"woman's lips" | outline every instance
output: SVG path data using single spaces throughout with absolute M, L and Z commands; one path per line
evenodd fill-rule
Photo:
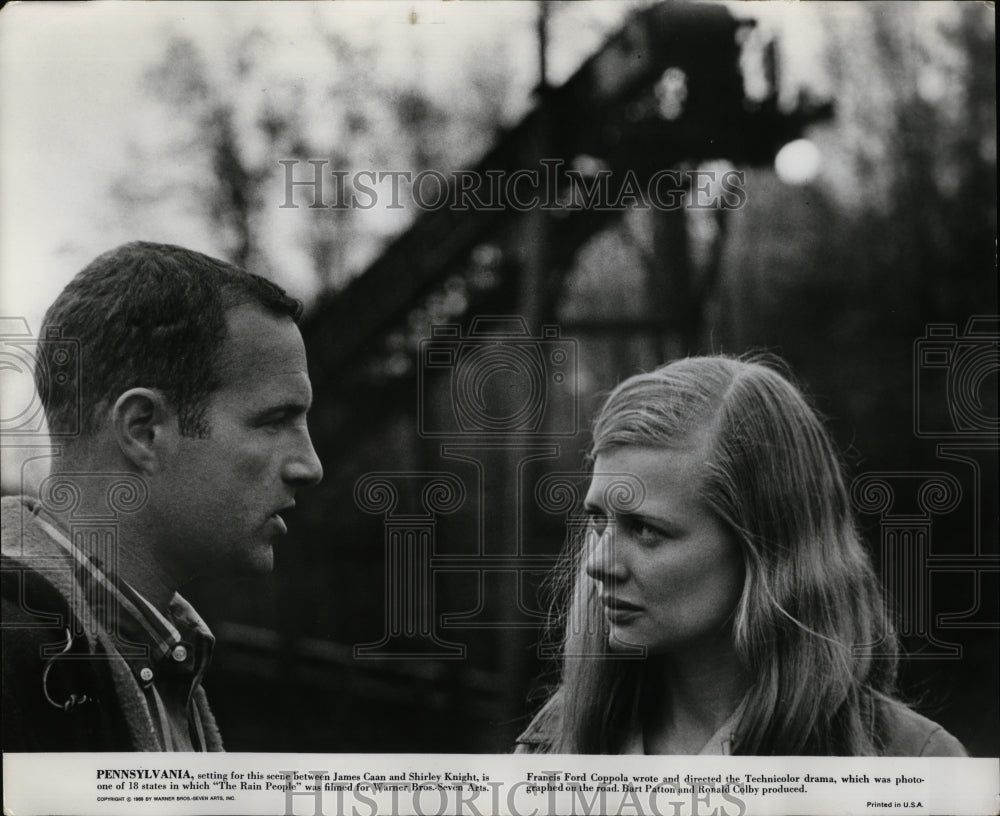
M 641 607 L 637 605 L 613 596 L 607 595 L 602 597 L 602 602 L 604 606 L 606 614 L 610 617 L 619 618 L 632 616 L 641 611 Z

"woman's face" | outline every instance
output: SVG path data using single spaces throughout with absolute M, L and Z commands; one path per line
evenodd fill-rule
M 644 647 L 648 654 L 666 654 L 705 646 L 722 636 L 728 640 L 730 617 L 740 597 L 744 581 L 744 565 L 738 543 L 706 507 L 700 496 L 704 467 L 703 445 L 679 449 L 624 447 L 598 455 L 585 505 L 593 520 L 586 570 L 598 584 L 613 648 Z M 607 506 L 605 491 L 623 473 L 639 480 L 645 491 L 641 502 L 628 513 L 617 513 Z

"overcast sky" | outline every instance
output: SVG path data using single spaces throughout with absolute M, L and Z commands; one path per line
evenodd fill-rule
M 142 87 L 143 72 L 161 58 L 166 37 L 171 31 L 194 40 L 220 71 L 227 49 L 242 34 L 259 24 L 282 44 L 270 69 L 308 82 L 324 80 L 317 38 L 307 36 L 317 14 L 322 14 L 327 24 L 353 41 L 379 44 L 379 69 L 388 78 L 419 82 L 421 89 L 447 104 L 464 93 L 462 68 L 483 51 L 483 45 L 502 37 L 508 72 L 507 115 L 515 121 L 525 110 L 537 78 L 536 3 L 516 2 L 176 3 L 160 2 L 52 3 L 9 4 L 0 15 L 0 299 L 3 315 L 24 315 L 34 329 L 57 292 L 85 263 L 105 249 L 134 238 L 169 241 L 218 255 L 221 250 L 207 224 L 187 207 L 145 218 L 140 211 L 124 215 L 109 193 L 112 185 L 135 167 L 135 154 L 163 142 L 175 123 Z M 549 55 L 550 80 L 561 83 L 637 3 L 590 2 L 558 4 L 553 16 Z M 786 48 L 785 60 L 815 61 L 816 27 L 802 24 Z M 754 15 L 786 20 L 813 16 L 781 2 L 771 9 L 755 2 Z M 159 165 L 151 170 L 161 175 L 169 169 Z M 297 281 L 280 281 L 294 290 Z
M 167 178 L 199 166 L 183 158 L 142 163 L 136 156 L 163 156 L 182 119 L 151 96 L 142 78 L 162 58 L 167 37 L 175 33 L 199 44 L 210 71 L 225 77 L 236 41 L 258 25 L 281 47 L 271 50 L 266 75 L 291 77 L 306 87 L 321 87 L 330 79 L 321 39 L 315 36 L 316 18 L 351 41 L 377 47 L 379 71 L 387 82 L 410 83 L 448 109 L 469 94 L 468 66 L 496 57 L 500 40 L 507 91 L 501 110 L 511 125 L 528 109 L 538 76 L 535 2 L 384 2 L 319 3 L 197 3 L 181 2 L 9 3 L 0 14 L 0 317 L 23 316 L 32 331 L 38 331 L 45 309 L 71 277 L 97 254 L 127 240 L 142 239 L 178 243 L 215 255 L 224 254 L 219 239 L 191 201 L 176 195 L 126 213 L 110 190 L 124 179 Z M 726 3 L 737 15 L 752 16 L 780 36 L 782 71 L 789 97 L 803 84 L 822 96 L 825 92 L 824 42 L 832 17 L 862 14 L 858 3 Z M 618 27 L 627 13 L 645 2 L 596 1 L 554 4 L 548 53 L 550 81 L 559 85 Z M 6 418 L 25 379 L 0 367 Z M 302 280 L 294 279 L 294 257 L 279 282 L 301 297 L 309 293 L 296 289 L 312 274 L 304 259 Z M 932 19 L 945 11 L 946 3 L 906 4 L 905 11 Z M 250 84 L 239 92 L 250 94 L 280 91 Z M 300 211 L 280 210 L 287 219 L 301 219 Z
M 536 9 L 530 3 L 240 3 L 74 3 L 9 4 L 0 16 L 0 297 L 5 315 L 23 315 L 36 328 L 45 309 L 67 280 L 97 253 L 136 236 L 135 223 L 141 224 L 143 238 L 183 243 L 195 249 L 218 253 L 220 249 L 205 224 L 183 210 L 153 223 L 143 223 L 140 213 L 124 220 L 108 192 L 129 166 L 130 152 L 155 144 L 171 126 L 162 109 L 144 96 L 141 80 L 145 70 L 161 56 L 166 33 L 174 32 L 195 40 L 209 58 L 224 59 L 225 46 L 258 23 L 284 43 L 274 68 L 308 81 L 324 62 L 309 52 L 318 42 L 304 35 L 314 15 L 321 12 L 335 29 L 356 42 L 381 42 L 379 68 L 389 77 L 407 77 L 419 52 L 421 88 L 444 99 L 458 92 L 462 77 L 455 72 L 480 44 L 503 32 L 511 64 L 512 116 L 524 107 L 538 70 L 533 31 Z M 551 57 L 553 79 L 563 80 L 627 10 L 623 4 L 585 3 L 587 24 L 573 27 L 571 37 L 554 38 Z
M 225 251 L 203 217 L 181 195 L 148 211 L 125 212 L 110 192 L 114 184 L 137 173 L 161 180 L 191 170 L 181 156 L 174 167 L 161 160 L 145 168 L 136 156 L 169 154 L 164 148 L 179 128 L 165 107 L 150 96 L 142 77 L 162 57 L 167 37 L 174 33 L 198 43 L 212 70 L 222 77 L 232 61 L 226 57 L 239 37 L 259 25 L 282 45 L 271 54 L 266 72 L 322 87 L 329 79 L 320 39 L 312 35 L 316 17 L 350 41 L 378 46 L 378 68 L 387 82 L 414 83 L 447 109 L 465 90 L 462 69 L 484 53 L 483 45 L 503 37 L 509 94 L 503 108 L 511 124 L 527 110 L 538 69 L 534 29 L 538 7 L 533 3 L 352 2 L 348 3 L 179 3 L 157 2 L 59 3 L 9 3 L 0 14 L 0 317 L 24 317 L 33 333 L 39 329 L 45 309 L 74 274 L 99 253 L 128 240 L 141 239 L 177 243 L 218 256 Z M 549 56 L 551 80 L 561 82 L 593 51 L 635 3 L 586 3 L 567 6 L 557 19 Z M 0 363 L 5 420 L 33 402 L 29 376 Z M 9 446 L 3 450 L 5 484 L 17 476 Z M 279 280 L 294 293 L 301 280 Z

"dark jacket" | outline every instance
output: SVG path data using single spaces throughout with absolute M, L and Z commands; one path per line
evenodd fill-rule
M 882 756 L 893 757 L 964 757 L 968 755 L 961 743 L 940 725 L 914 711 L 904 704 L 893 700 L 887 700 L 883 703 L 888 724 L 888 733 Z M 529 725 L 517 738 L 515 748 L 516 753 L 546 753 L 555 740 L 555 729 L 562 703 L 562 694 L 557 690 L 533 719 Z
M 80 621 L 92 621 L 81 586 L 76 582 L 72 557 L 42 530 L 20 500 L 7 498 L 2 501 L 2 573 L 2 703 L 3 709 L 2 738 L 4 751 L 160 751 L 164 749 L 146 695 L 110 637 L 101 629 L 81 626 Z M 194 716 L 198 716 L 208 750 L 223 750 L 220 735 L 201 686 L 193 694 Z

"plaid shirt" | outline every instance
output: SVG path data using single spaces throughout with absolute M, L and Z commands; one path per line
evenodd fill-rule
M 190 604 L 175 592 L 165 616 L 123 579 L 106 566 L 99 554 L 100 547 L 86 535 L 75 535 L 72 541 L 60 529 L 36 512 L 34 521 L 72 557 L 83 608 L 91 615 L 91 620 L 80 623 L 98 627 L 110 635 L 146 696 L 164 751 L 205 751 L 207 746 L 201 721 L 194 709 L 193 697 L 210 662 L 215 638 Z

